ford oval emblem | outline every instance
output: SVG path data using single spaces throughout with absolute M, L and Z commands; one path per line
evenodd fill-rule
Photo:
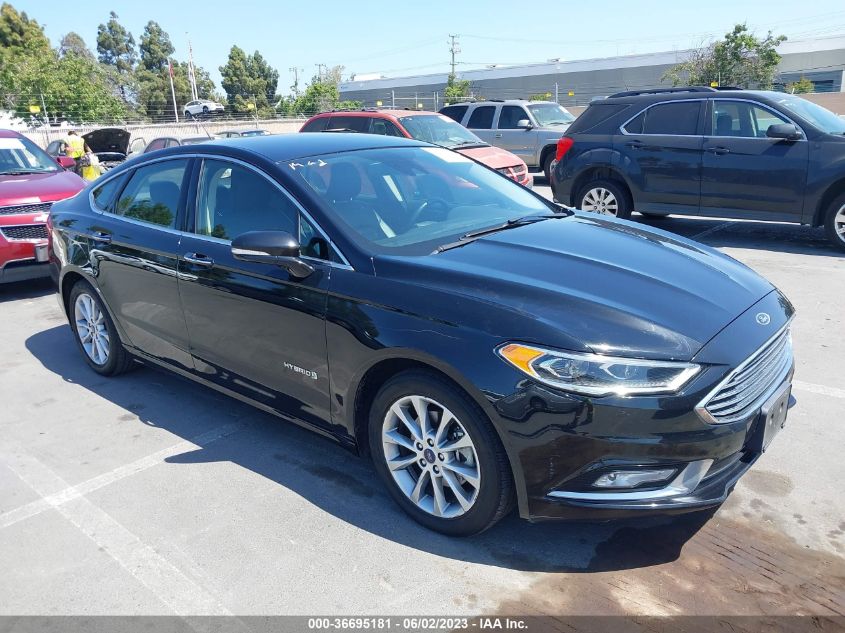
M 756 320 L 758 324 L 763 325 L 767 325 L 771 322 L 771 318 L 769 314 L 763 312 L 756 314 Z

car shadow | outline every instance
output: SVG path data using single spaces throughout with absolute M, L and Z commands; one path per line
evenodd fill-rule
M 0 303 L 9 302 L 25 299 L 32 299 L 48 295 L 55 292 L 55 286 L 50 278 L 42 278 L 38 279 L 4 284 L 0 284 Z
M 141 424 L 159 427 L 187 440 L 237 421 L 242 427 L 198 448 L 166 459 L 171 464 L 231 462 L 294 492 L 332 516 L 371 533 L 415 549 L 458 560 L 533 572 L 600 572 L 660 565 L 676 560 L 685 544 L 706 524 L 713 511 L 669 517 L 610 523 L 532 523 L 519 519 L 515 512 L 481 535 L 463 539 L 447 537 L 421 527 L 404 514 L 387 495 L 369 461 L 356 456 L 328 440 L 205 387 L 173 375 L 163 381 L 164 371 L 144 367 L 115 379 L 105 379 L 90 370 L 79 355 L 67 324 L 42 331 L 26 339 L 26 349 L 48 370 L 135 415 Z
M 662 218 L 648 217 L 635 213 L 631 219 L 636 222 L 683 236 L 716 248 L 730 248 L 760 250 L 795 254 L 845 257 L 845 252 L 837 248 L 829 241 L 823 228 L 803 226 L 795 224 L 719 219 L 682 216 L 670 216 Z

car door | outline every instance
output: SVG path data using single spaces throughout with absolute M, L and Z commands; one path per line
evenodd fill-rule
M 649 106 L 624 124 L 619 135 L 614 138 L 616 164 L 629 179 L 633 193 L 635 210 L 649 212 L 698 213 L 700 203 L 704 108 L 704 100 L 674 100 Z
M 497 145 L 493 128 L 493 124 L 496 112 L 496 106 L 489 105 L 475 107 L 471 112 L 465 127 L 471 130 L 484 141 L 492 145 Z
M 180 250 L 181 228 L 192 161 L 187 158 L 171 158 L 150 163 L 108 180 L 92 193 L 94 208 L 100 211 L 82 231 L 88 236 L 90 256 L 99 289 L 131 345 L 162 362 L 190 370 L 193 366 L 188 347 L 188 337 L 177 285 L 177 261 Z
M 809 157 L 809 144 L 805 136 L 798 140 L 767 138 L 766 133 L 770 125 L 794 122 L 769 107 L 755 102 L 730 99 L 714 99 L 710 108 L 707 133 L 704 144 L 702 180 L 701 209 L 703 214 L 790 221 L 799 221 L 802 213 Z
M 295 236 L 300 234 L 300 211 L 296 203 L 275 181 L 247 164 L 220 158 L 204 158 L 198 178 L 191 231 L 181 242 L 179 287 L 190 339 L 190 348 L 199 375 L 265 405 L 282 414 L 319 426 L 329 425 L 329 383 L 325 331 L 327 292 L 331 269 L 329 263 L 320 259 L 310 260 L 315 271 L 304 279 L 297 279 L 281 266 L 237 260 L 231 253 L 231 240 L 245 232 L 257 230 L 284 230 Z M 304 228 L 301 235 L 308 237 L 309 231 Z
M 532 120 L 523 106 L 509 105 L 503 105 L 500 110 L 496 125 L 495 138 L 495 145 L 516 155 L 529 165 L 533 165 L 535 161 L 537 136 L 528 129 L 516 127 L 518 122 L 524 120 Z

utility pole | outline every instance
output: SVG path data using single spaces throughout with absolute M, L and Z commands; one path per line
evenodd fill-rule
M 196 83 L 195 67 L 193 62 L 191 41 L 188 36 L 189 59 L 188 70 L 189 83 L 191 88 L 192 100 L 196 100 L 199 98 Z M 186 36 L 188 35 L 186 31 Z
M 456 34 L 449 34 L 450 42 L 450 48 L 449 48 L 451 55 L 451 73 L 454 77 L 456 63 L 455 59 L 456 55 L 461 52 L 457 38 L 460 37 Z
M 292 67 L 288 70 L 294 74 L 294 83 L 292 87 L 295 97 L 299 97 L 298 80 L 298 74 L 300 70 L 305 70 L 296 67 Z
M 328 65 L 324 64 L 318 63 L 319 64 L 315 64 L 318 68 L 318 75 L 319 81 L 323 82 L 322 81 L 323 79 L 323 71 L 322 69 Z

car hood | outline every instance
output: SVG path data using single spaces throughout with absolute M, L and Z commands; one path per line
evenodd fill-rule
M 118 153 L 126 155 L 128 152 L 131 135 L 129 131 L 119 128 L 101 128 L 88 133 L 82 137 L 94 153 Z
M 497 169 L 519 165 L 523 162 L 520 158 L 508 151 L 492 146 L 457 149 L 458 152 L 478 161 L 491 168 Z
M 474 324 L 509 321 L 509 331 L 497 330 L 495 334 L 538 344 L 639 358 L 690 360 L 713 336 L 775 288 L 746 266 L 710 248 L 676 236 L 628 222 L 579 213 L 562 219 L 551 219 L 486 236 L 459 248 L 419 258 L 410 266 L 397 263 L 400 258 L 389 258 L 399 274 L 408 276 L 407 282 L 439 287 L 445 293 L 457 293 L 488 304 L 490 308 L 474 309 Z M 498 309 L 520 317 L 496 319 L 489 316 Z M 391 263 L 383 270 L 376 266 L 378 275 L 390 274 Z
M 8 206 L 61 200 L 73 196 L 84 187 L 84 181 L 73 172 L 65 171 L 58 171 L 42 174 L 0 176 L 0 206 Z

